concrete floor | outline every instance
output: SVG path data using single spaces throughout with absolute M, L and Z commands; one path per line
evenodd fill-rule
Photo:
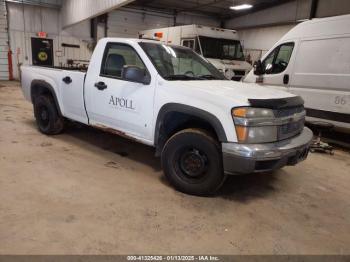
M 110 134 L 84 127 L 71 127 L 64 134 L 49 138 L 39 133 L 34 122 L 31 104 L 24 101 L 18 83 L 3 82 L 0 91 L 0 254 L 170 254 L 350 254 L 350 154 L 337 149 L 335 156 L 311 154 L 308 160 L 295 167 L 287 167 L 273 174 L 229 178 L 224 187 L 215 198 L 203 198 L 186 195 L 172 189 L 162 175 L 159 160 L 155 158 L 153 149 Z

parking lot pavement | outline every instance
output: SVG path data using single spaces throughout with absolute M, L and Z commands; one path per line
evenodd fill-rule
M 185 195 L 172 189 L 162 174 L 159 159 L 155 158 L 153 149 L 122 138 L 83 126 L 72 125 L 61 135 L 50 137 L 40 134 L 35 125 L 31 104 L 24 100 L 17 82 L 0 82 L 0 254 L 89 254 L 292 254 L 350 254 L 350 154 L 337 149 L 334 156 L 319 154 L 310 154 L 308 160 L 295 167 L 287 167 L 275 173 L 244 176 L 230 177 L 216 197 L 204 198 Z

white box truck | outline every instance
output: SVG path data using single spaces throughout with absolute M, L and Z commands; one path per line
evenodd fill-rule
M 314 121 L 320 120 L 334 124 L 337 128 L 347 132 L 350 128 L 350 15 L 346 15 L 328 18 L 315 19 L 301 23 L 295 27 L 273 46 L 269 52 L 256 64 L 255 70 L 252 70 L 246 77 L 244 81 L 248 83 L 258 83 L 284 90 L 303 97 L 307 114 L 307 120 Z
M 244 60 L 245 59 L 242 46 L 237 33 L 235 30 L 231 30 L 197 25 L 187 25 L 183 26 L 179 26 L 139 31 L 139 38 L 156 38 L 166 44 L 174 44 L 189 47 L 204 57 L 216 67 L 220 71 L 225 75 L 227 79 L 239 81 L 251 70 L 252 66 Z

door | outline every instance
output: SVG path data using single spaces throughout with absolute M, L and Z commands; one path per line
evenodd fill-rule
M 53 40 L 51 39 L 35 38 L 31 38 L 32 52 L 32 61 L 33 65 L 42 66 L 52 66 L 54 65 L 53 54 Z
M 288 87 L 290 83 L 291 66 L 289 66 L 295 45 L 294 42 L 287 42 L 289 43 L 284 43 L 280 45 L 271 51 L 267 57 L 262 61 L 262 65 L 265 71 L 265 73 L 262 77 L 263 84 L 270 85 L 280 86 L 284 87 Z
M 124 66 L 131 65 L 144 69 L 146 74 L 149 74 L 145 64 L 132 46 L 124 43 L 107 43 L 103 57 L 100 72 L 94 79 L 89 79 L 86 83 L 86 87 L 88 95 L 87 101 L 88 101 L 87 107 L 88 111 L 90 124 L 94 126 L 116 130 L 120 133 L 125 133 L 130 136 L 143 140 L 152 141 L 152 136 L 153 107 L 154 93 L 154 85 L 152 81 L 149 85 L 127 81 L 122 78 L 122 71 Z

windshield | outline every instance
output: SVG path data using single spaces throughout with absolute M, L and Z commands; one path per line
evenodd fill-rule
M 207 37 L 201 36 L 199 37 L 203 55 L 204 57 L 209 58 L 219 59 L 236 60 L 244 61 L 244 56 L 242 48 L 240 41 L 236 40 L 222 39 Z
M 159 73 L 164 79 L 171 80 L 221 80 L 226 79 L 215 67 L 189 48 L 172 46 L 155 43 L 142 42 L 140 45 L 149 57 Z

